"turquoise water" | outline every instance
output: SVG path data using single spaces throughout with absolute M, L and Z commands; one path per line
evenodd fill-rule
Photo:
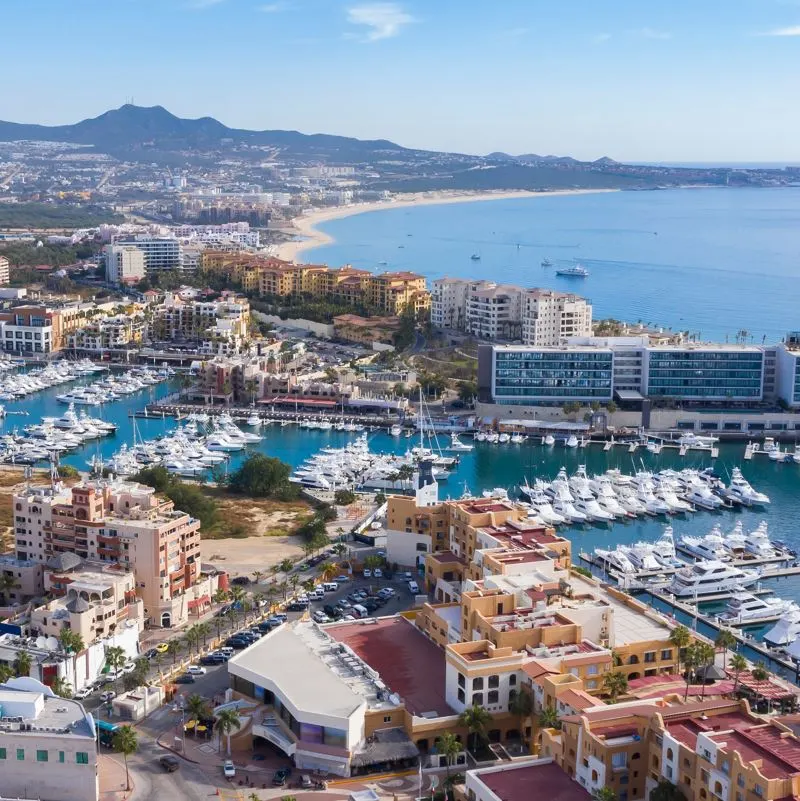
M 309 261 L 334 265 L 349 263 L 361 268 L 414 270 L 431 279 L 442 277 L 490 278 L 497 281 L 575 291 L 593 301 L 595 318 L 615 317 L 698 332 L 702 338 L 725 340 L 745 328 L 756 343 L 778 341 L 787 331 L 799 328 L 797 278 L 800 273 L 800 188 L 770 189 L 695 189 L 528 198 L 381 210 L 329 222 L 319 226 L 336 242 L 303 253 Z M 555 267 L 581 263 L 591 272 L 587 280 L 555 276 Z M 555 263 L 553 269 L 539 266 L 545 257 Z M 481 256 L 480 261 L 470 260 L 473 253 Z

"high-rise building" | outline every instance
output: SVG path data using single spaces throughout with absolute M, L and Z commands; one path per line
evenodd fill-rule
M 68 489 L 58 484 L 51 487 L 28 487 L 14 495 L 16 555 L 18 559 L 44 562 L 59 553 L 72 553 L 84 559 L 117 564 L 136 575 L 136 594 L 143 600 L 146 618 L 152 626 L 170 627 L 185 621 L 196 600 L 190 592 L 200 577 L 200 521 L 176 509 L 171 501 L 158 497 L 152 488 L 132 482 L 104 480 L 84 483 Z
M 106 264 L 106 280 L 113 284 L 129 284 L 136 283 L 145 277 L 146 272 L 145 253 L 139 248 L 133 245 L 126 245 L 114 244 L 107 245 L 104 249 Z
M 9 262 L 7 258 L 0 256 L 0 285 L 8 284 L 10 279 Z
M 168 270 L 180 270 L 183 264 L 182 255 L 182 247 L 178 239 L 170 237 L 157 237 L 141 234 L 117 239 L 114 244 L 118 246 L 134 246 L 144 253 L 146 272 Z

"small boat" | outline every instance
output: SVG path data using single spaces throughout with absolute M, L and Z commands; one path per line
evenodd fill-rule
M 547 434 L 549 435 L 544 436 L 542 440 L 542 444 L 546 446 L 553 446 L 555 443 L 555 437 L 551 434 Z
M 589 276 L 589 271 L 581 265 L 575 265 L 577 266 L 559 269 L 555 272 L 557 276 L 584 278 Z
M 390 427 L 389 432 L 391 436 L 400 436 L 402 431 L 402 427 L 398 424 L 394 424 Z
M 481 256 L 478 254 L 472 254 L 470 258 L 471 258 L 472 261 L 477 261 L 481 260 Z
M 252 413 L 246 420 L 246 425 L 253 427 L 259 427 L 262 423 L 261 418 L 256 413 Z
M 565 447 L 570 448 L 576 448 L 579 444 L 576 436 L 573 433 L 565 442 Z
M 548 268 L 553 266 L 553 262 L 546 258 L 544 258 L 541 263 L 541 267 L 546 268 Z
M 454 433 L 450 435 L 451 440 L 449 446 L 447 446 L 446 450 L 458 452 L 468 452 L 473 450 L 474 446 L 463 442 L 459 439 L 458 434 Z

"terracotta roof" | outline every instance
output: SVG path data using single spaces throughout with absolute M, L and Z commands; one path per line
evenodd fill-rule
M 558 700 L 577 710 L 582 710 L 598 706 L 604 706 L 603 702 L 593 697 L 585 691 L 581 690 L 568 689 L 558 696 Z

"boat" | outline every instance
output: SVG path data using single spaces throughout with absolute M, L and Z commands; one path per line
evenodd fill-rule
M 462 442 L 459 438 L 457 433 L 452 433 L 450 436 L 450 443 L 445 449 L 449 451 L 460 452 L 469 452 L 473 450 L 475 446 Z
M 785 647 L 794 643 L 800 635 L 800 607 L 787 610 L 775 624 L 767 631 L 763 635 L 764 642 L 770 646 L 775 647 Z
M 546 434 L 542 439 L 542 444 L 549 447 L 555 445 L 555 437 L 551 434 Z
M 761 598 L 749 592 L 743 590 L 734 594 L 719 617 L 729 623 L 746 624 L 752 622 L 760 622 L 767 618 L 783 615 L 793 610 L 800 611 L 800 607 L 794 602 L 775 597 Z
M 526 436 L 519 433 L 520 432 L 516 432 L 511 435 L 510 443 L 515 444 L 522 444 L 527 440 Z
M 690 503 L 707 510 L 713 510 L 717 509 L 723 505 L 722 499 L 711 491 L 709 485 L 698 477 L 692 477 L 684 481 L 684 496 Z
M 589 277 L 589 271 L 581 265 L 577 265 L 572 267 L 563 268 L 556 270 L 556 275 L 559 276 L 581 278 Z
M 250 414 L 246 420 L 246 425 L 253 427 L 257 427 L 261 426 L 262 422 L 261 418 L 255 413 Z
M 552 267 L 554 263 L 547 258 L 544 258 L 541 263 L 541 267 L 546 268 Z
M 472 261 L 477 261 L 481 260 L 481 256 L 478 254 L 472 254 L 470 258 L 471 258 Z
M 579 445 L 577 437 L 572 433 L 565 442 L 565 447 L 570 448 L 575 448 Z
M 398 424 L 393 424 L 388 431 L 391 436 L 399 437 L 402 432 L 402 427 Z
M 555 511 L 547 497 L 541 492 L 531 490 L 529 497 L 531 507 L 539 518 L 540 517 L 545 524 L 553 526 L 561 525 L 567 521 L 566 517 Z
M 594 492 L 600 506 L 612 514 L 617 517 L 623 517 L 633 514 L 625 509 L 611 485 L 609 477 L 602 477 L 595 481 L 593 486 L 591 482 L 590 484 Z
M 754 584 L 759 578 L 759 572 L 754 570 L 743 570 L 717 560 L 701 560 L 676 572 L 667 588 L 669 592 L 677 597 L 686 598 L 692 598 L 698 596 L 738 592 L 744 587 Z
M 776 550 L 767 533 L 768 525 L 766 521 L 761 521 L 757 528 L 745 536 L 745 551 L 750 554 L 759 559 L 773 559 L 780 558 L 781 554 Z
M 697 449 L 708 449 L 718 442 L 720 438 L 709 435 L 697 435 L 692 432 L 686 432 L 679 437 L 678 442 L 679 445 Z
M 607 570 L 611 570 L 626 574 L 632 575 L 638 572 L 636 567 L 631 561 L 627 552 L 620 545 L 613 549 L 595 549 L 594 554 L 596 558 Z
M 732 501 L 740 503 L 746 506 L 762 506 L 770 504 L 770 498 L 765 494 L 755 490 L 744 477 L 741 471 L 738 467 L 734 467 L 731 474 L 731 481 L 728 487 L 724 491 L 725 497 Z
M 700 537 L 685 535 L 679 539 L 678 544 L 681 549 L 700 559 L 711 560 L 726 562 L 731 560 L 731 555 L 726 545 L 725 539 L 719 526 L 715 525 L 710 533 Z

